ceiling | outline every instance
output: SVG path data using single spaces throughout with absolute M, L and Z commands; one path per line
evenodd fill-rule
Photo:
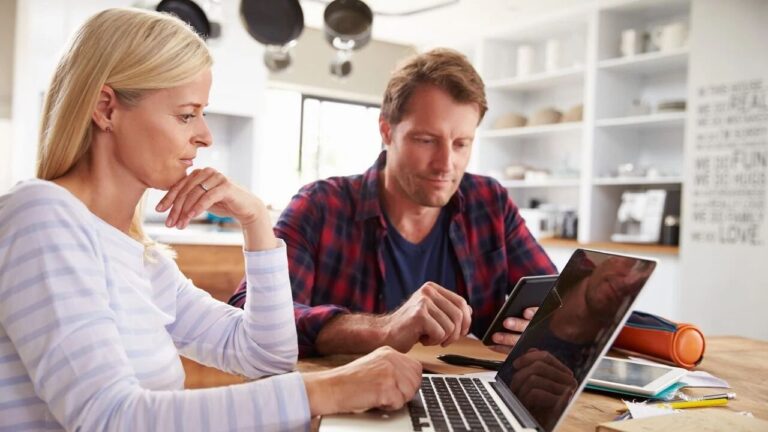
M 460 0 L 449 5 L 425 12 L 410 15 L 398 16 L 375 15 L 373 25 L 373 37 L 378 40 L 425 47 L 440 45 L 457 47 L 473 42 L 484 35 L 502 32 L 539 15 L 550 13 L 594 2 L 596 0 Z M 417 10 L 444 3 L 452 3 L 448 0 L 364 0 L 374 12 L 393 13 Z M 301 0 L 307 27 L 323 28 L 323 11 L 330 0 Z

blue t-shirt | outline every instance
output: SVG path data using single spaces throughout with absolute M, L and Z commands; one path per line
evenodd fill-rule
M 384 242 L 383 256 L 386 269 L 386 273 L 384 277 L 384 300 L 388 311 L 395 310 L 426 282 L 431 281 L 455 292 L 458 264 L 449 239 L 449 231 L 450 221 L 446 216 L 446 210 L 442 209 L 434 226 L 428 235 L 418 244 L 411 243 L 402 236 L 387 217 L 387 235 Z

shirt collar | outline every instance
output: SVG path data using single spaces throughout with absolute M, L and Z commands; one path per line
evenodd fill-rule
M 375 217 L 381 217 L 383 214 L 379 197 L 379 185 L 380 179 L 386 164 L 386 150 L 383 150 L 379 155 L 373 165 L 363 174 L 357 210 L 355 220 L 360 221 Z M 461 186 L 451 198 L 446 206 L 451 215 L 464 211 L 465 199 Z M 466 179 L 463 177 L 462 185 Z

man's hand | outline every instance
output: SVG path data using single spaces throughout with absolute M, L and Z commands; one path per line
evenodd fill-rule
M 548 352 L 532 348 L 527 352 L 513 361 L 512 366 L 517 370 L 508 384 L 511 390 L 535 418 L 546 428 L 556 417 L 552 417 L 551 413 L 557 413 L 563 410 L 578 387 L 578 383 L 570 369 Z
M 302 374 L 308 397 L 312 416 L 339 413 L 356 412 L 374 408 L 389 410 L 399 409 L 413 397 L 420 387 L 422 368 L 419 362 L 388 347 L 382 347 L 369 354 L 343 366 L 325 371 Z
M 406 353 L 415 343 L 420 342 L 425 345 L 439 345 L 446 346 L 456 341 L 461 337 L 467 335 L 471 322 L 471 308 L 463 298 L 457 294 L 432 282 L 427 282 L 417 291 L 399 308 L 395 312 L 380 318 L 383 320 L 382 327 L 385 333 L 384 344 Z
M 461 296 L 434 283 L 428 281 L 399 308 L 390 314 L 378 316 L 358 313 L 341 314 L 333 318 L 323 326 L 316 339 L 317 350 L 323 355 L 338 354 L 368 353 L 381 346 L 389 346 L 401 352 L 407 352 L 418 342 L 428 345 L 442 344 L 444 347 L 468 333 L 471 322 L 471 308 Z
M 538 309 L 538 307 L 531 307 L 524 310 L 522 318 L 512 317 L 506 318 L 503 323 L 504 328 L 514 333 L 502 332 L 497 332 L 492 335 L 492 339 L 495 344 L 489 348 L 502 353 L 508 353 L 518 341 L 521 333 L 525 330 Z

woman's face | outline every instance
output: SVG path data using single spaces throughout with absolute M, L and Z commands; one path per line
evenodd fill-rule
M 180 86 L 148 92 L 135 106 L 128 106 L 119 102 L 112 114 L 112 132 L 114 136 L 115 162 L 146 187 L 166 190 L 185 176 L 188 169 L 192 167 L 199 147 L 212 145 L 212 136 L 203 116 L 203 109 L 208 103 L 208 98 L 211 85 L 211 70 L 207 69 L 202 71 L 189 82 Z

